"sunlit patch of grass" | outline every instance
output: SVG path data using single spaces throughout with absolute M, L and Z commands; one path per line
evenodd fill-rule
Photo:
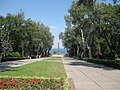
M 14 77 L 19 76 L 26 76 L 24 77 L 30 76 L 45 77 L 51 78 L 64 77 L 62 78 L 67 77 L 65 72 L 64 67 L 62 62 L 44 62 L 44 60 L 42 61 L 40 61 L 32 63 L 19 67 L 7 70 L 3 72 L 0 72 L 0 76 L 10 76 Z M 48 60 L 61 60 L 61 58 L 59 57 L 54 57 L 47 59 Z
M 44 59 L 47 60 L 61 60 L 61 57 L 52 57 L 48 59 Z

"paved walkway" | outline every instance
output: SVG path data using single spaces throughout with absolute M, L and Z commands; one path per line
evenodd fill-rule
M 0 62 L 0 71 L 5 71 L 3 70 L 9 69 L 15 67 L 17 67 L 27 64 L 34 62 L 44 60 L 42 59 L 51 58 L 49 57 L 47 57 L 45 58 L 32 59 L 27 59 L 23 60 L 11 61 L 4 62 Z
M 109 68 L 102 65 L 99 65 L 90 63 L 83 61 L 77 60 L 70 58 L 65 57 L 63 61 L 64 65 L 68 78 L 72 78 L 74 82 L 76 90 L 120 90 L 120 70 L 116 69 Z

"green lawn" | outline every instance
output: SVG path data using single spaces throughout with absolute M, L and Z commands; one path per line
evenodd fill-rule
M 35 77 L 33 76 L 41 77 L 54 78 L 61 77 L 65 78 L 67 77 L 65 72 L 64 67 L 62 62 L 45 62 L 44 60 L 42 61 L 36 62 L 29 64 L 16 68 L 11 69 L 3 72 L 0 72 L 0 76 L 5 76 L 20 77 L 33 77 L 31 76 Z M 46 60 L 58 60 L 62 59 L 57 57 L 53 57 L 48 59 Z
M 49 59 L 45 59 L 48 60 L 61 60 L 61 57 L 52 57 Z

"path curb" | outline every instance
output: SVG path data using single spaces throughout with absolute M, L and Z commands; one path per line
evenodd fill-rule
M 72 78 L 67 79 L 69 80 L 70 87 L 71 89 L 69 90 L 76 90 L 75 87 L 74 83 Z

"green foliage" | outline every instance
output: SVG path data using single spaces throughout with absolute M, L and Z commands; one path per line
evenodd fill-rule
M 55 52 L 54 50 L 53 54 L 57 54 L 56 50 Z
M 2 57 L 2 61 L 1 59 L 2 62 L 11 61 L 21 60 L 28 59 L 28 57 Z
M 78 0 L 73 2 L 69 10 L 68 11 L 69 13 L 70 14 L 65 16 L 66 25 L 65 32 L 60 33 L 59 38 L 62 39 L 62 40 L 64 47 L 68 49 L 68 52 L 69 56 L 73 56 L 77 57 L 79 54 L 81 58 L 85 57 L 94 58 L 106 58 L 115 59 L 117 55 L 118 57 L 120 54 L 120 36 L 119 38 L 120 32 L 120 20 L 119 18 L 120 14 L 119 9 L 120 11 L 120 4 L 116 5 L 101 3 L 100 4 L 93 1 L 94 2 L 90 2 L 90 0 Z
M 12 52 L 12 55 L 10 56 L 15 57 L 21 57 L 20 53 L 18 52 Z
M 9 13 L 4 17 L 2 16 L 0 16 L 0 53 L 2 53 L 3 57 L 10 56 L 12 52 L 19 52 L 22 57 L 24 57 L 24 55 L 40 55 L 44 56 L 48 55 L 51 48 L 52 48 L 53 42 L 53 38 L 54 38 L 50 32 L 50 28 L 42 23 L 33 21 L 34 20 L 28 19 L 26 21 L 24 14 L 25 13 L 21 10 L 17 15 L 13 15 Z
M 93 6 L 96 1 L 100 1 L 98 0 L 74 0 L 77 1 L 79 5 L 83 4 L 85 6 L 89 8 Z M 109 1 L 113 1 L 114 4 L 118 3 L 119 5 L 120 0 L 111 0 Z M 105 2 L 107 0 L 102 0 Z

